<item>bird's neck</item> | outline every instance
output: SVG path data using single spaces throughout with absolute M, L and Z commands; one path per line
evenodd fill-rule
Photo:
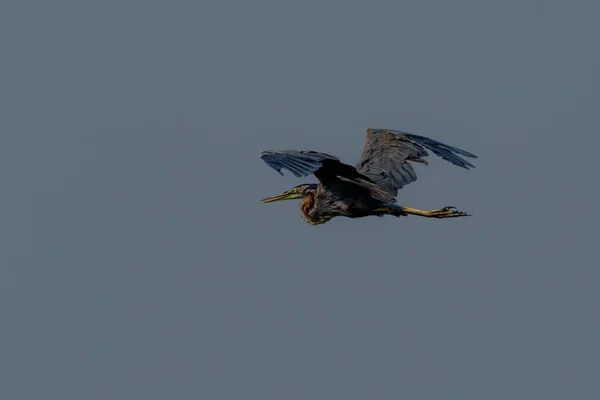
M 303 200 L 301 201 L 300 206 L 301 212 L 303 216 L 308 217 L 310 214 L 310 212 L 314 205 L 315 201 L 315 199 L 314 194 L 309 192 Z
M 323 215 L 319 212 L 318 208 L 315 203 L 315 193 L 309 192 L 304 199 L 300 202 L 301 215 L 303 219 L 307 222 L 312 225 L 317 225 L 322 224 L 330 220 L 332 218 L 329 216 Z

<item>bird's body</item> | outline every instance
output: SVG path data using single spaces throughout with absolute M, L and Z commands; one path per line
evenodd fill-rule
M 379 203 L 375 200 L 369 199 L 361 199 L 347 195 L 346 193 L 351 193 L 351 187 L 346 190 L 333 190 L 326 186 L 320 185 L 316 185 L 315 190 L 307 190 L 305 198 L 300 202 L 301 215 L 304 220 L 309 223 L 315 225 L 324 223 L 337 216 L 343 216 L 353 218 L 369 215 L 362 210 L 370 210 L 376 207 Z
M 313 225 L 323 224 L 338 216 L 353 218 L 388 215 L 405 216 L 410 214 L 433 218 L 448 218 L 468 215 L 452 207 L 429 211 L 425 211 L 398 205 L 396 201 L 397 190 L 417 179 L 410 162 L 428 164 L 423 158 L 428 155 L 427 149 L 456 165 L 468 169 L 475 166 L 459 156 L 476 158 L 474 154 L 424 137 L 399 131 L 384 129 L 368 129 L 366 142 L 360 159 L 356 166 L 345 164 L 335 157 L 328 154 L 305 150 L 272 150 L 261 153 L 261 158 L 270 166 L 282 174 L 281 169 L 286 168 L 298 177 L 314 174 L 319 179 L 319 184 L 301 184 L 280 195 L 264 199 L 263 204 L 281 200 L 302 199 L 300 206 L 302 219 Z

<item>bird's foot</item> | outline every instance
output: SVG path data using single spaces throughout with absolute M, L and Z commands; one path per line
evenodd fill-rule
M 432 218 L 453 218 L 458 217 L 469 216 L 472 214 L 468 214 L 460 210 L 453 206 L 447 206 L 443 208 L 426 212 L 428 213 L 425 216 Z

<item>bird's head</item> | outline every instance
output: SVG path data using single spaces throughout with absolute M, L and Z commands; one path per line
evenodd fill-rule
M 317 186 L 317 184 L 303 184 L 296 186 L 281 194 L 266 198 L 261 200 L 261 203 L 265 204 L 283 200 L 289 200 L 305 198 L 309 193 L 315 193 Z

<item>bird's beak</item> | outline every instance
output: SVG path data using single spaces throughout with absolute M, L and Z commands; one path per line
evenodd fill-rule
M 293 193 L 289 191 L 284 192 L 284 193 L 263 199 L 262 198 L 261 203 L 265 204 L 275 202 L 277 201 L 288 200 L 296 199 L 304 197 L 304 196 Z

